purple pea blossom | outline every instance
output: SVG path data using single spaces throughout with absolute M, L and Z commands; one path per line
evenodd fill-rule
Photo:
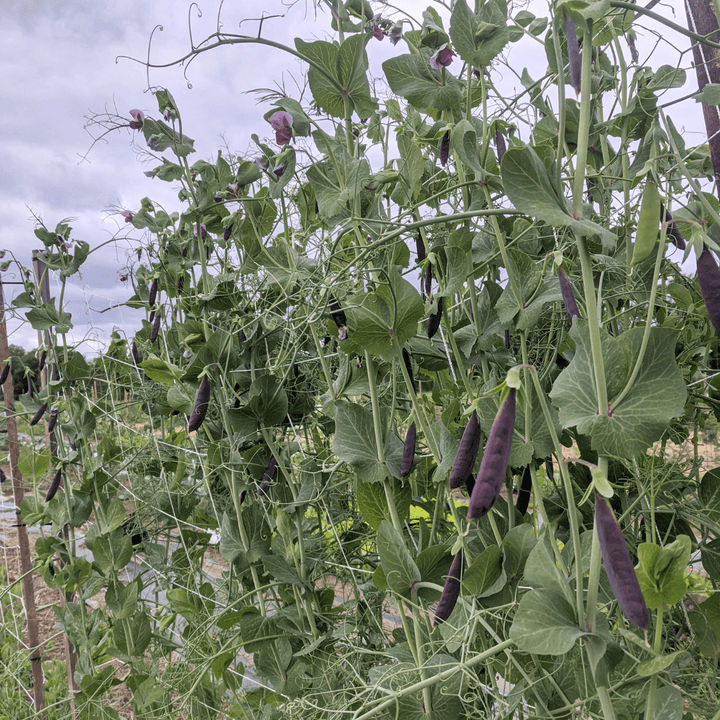
M 381 41 L 383 40 L 385 36 L 382 28 L 378 25 L 374 25 L 373 28 L 373 35 L 377 40 Z
M 138 130 L 142 128 L 145 117 L 144 113 L 138 109 L 134 109 L 130 111 L 130 115 L 134 118 L 129 124 L 130 129 Z
M 132 222 L 133 217 L 133 213 L 129 210 L 126 210 L 119 213 L 125 218 L 125 222 L 128 223 Z
M 155 149 L 159 147 L 160 142 L 158 137 L 156 136 L 152 136 L 148 141 L 148 145 L 151 149 Z
M 277 111 L 271 115 L 268 119 L 276 134 L 276 142 L 280 145 L 288 144 L 292 138 L 292 132 L 293 118 L 287 111 Z
M 403 33 L 402 28 L 402 24 L 401 23 L 391 26 L 389 32 L 389 37 L 390 41 L 393 46 L 397 45 L 401 38 Z
M 447 44 L 443 44 L 429 60 L 429 63 L 431 67 L 438 70 L 442 67 L 447 67 L 451 64 L 453 56 L 455 55 L 454 51 L 447 47 Z
M 207 237 L 207 230 L 205 224 L 201 223 L 199 227 L 200 227 L 200 234 L 203 240 Z M 194 234 L 197 238 L 197 226 L 194 226 L 193 229 Z

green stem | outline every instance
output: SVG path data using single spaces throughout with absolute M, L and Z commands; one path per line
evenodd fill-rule
M 648 306 L 645 326 L 639 352 L 631 375 L 622 391 L 612 400 L 607 410 L 615 409 L 631 390 L 640 371 L 647 347 L 652 324 L 652 320 L 655 309 L 655 303 L 661 266 L 665 255 L 666 233 L 666 226 L 663 222 L 660 240 L 658 244 L 653 276 Z
M 450 678 L 458 672 L 467 670 L 510 648 L 513 644 L 513 640 L 506 640 L 462 663 L 455 665 L 448 669 L 419 682 L 415 683 L 395 692 L 391 698 L 382 700 L 375 707 L 362 714 L 358 714 L 366 706 L 362 707 L 352 716 L 352 720 L 368 720 L 394 704 L 399 700 L 427 687 L 433 686 Z
M 580 114 L 578 125 L 575 172 L 573 186 L 573 216 L 577 219 L 582 219 L 583 189 L 587 159 L 591 113 L 591 64 L 593 48 L 592 39 L 592 28 L 583 32 L 582 66 L 581 81 Z
M 657 674 L 651 676 L 646 705 L 644 720 L 653 720 L 656 706 L 657 692 Z M 662 646 L 663 612 L 662 607 L 656 609 L 656 622 L 653 649 L 658 656 L 661 652 Z

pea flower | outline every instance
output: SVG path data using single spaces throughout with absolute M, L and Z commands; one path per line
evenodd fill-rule
M 442 67 L 447 67 L 451 64 L 453 56 L 455 55 L 454 51 L 447 47 L 447 44 L 443 44 L 429 60 L 429 63 L 431 67 L 438 70 Z
M 128 223 L 132 222 L 133 217 L 133 213 L 129 210 L 126 210 L 119 213 L 125 218 L 125 222 Z
M 280 145 L 288 144 L 292 138 L 292 132 L 293 118 L 287 111 L 278 111 L 269 116 L 269 121 L 276 134 L 276 142 Z
M 392 26 L 389 31 L 389 37 L 390 41 L 393 46 L 397 45 L 402 37 L 403 32 L 401 23 Z
M 142 128 L 145 116 L 143 112 L 137 109 L 130 110 L 130 115 L 134 118 L 129 124 L 130 129 L 138 130 Z

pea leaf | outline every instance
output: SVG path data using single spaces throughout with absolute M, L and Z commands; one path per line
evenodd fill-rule
M 563 655 L 572 649 L 577 639 L 586 633 L 578 626 L 573 607 L 562 594 L 550 589 L 538 589 L 526 593 L 521 600 L 513 623 L 510 629 L 510 637 L 521 651 L 530 652 L 534 654 Z
M 643 543 L 638 547 L 639 561 L 636 572 L 647 607 L 652 610 L 660 608 L 663 604 L 674 605 L 683 598 L 687 590 L 687 584 L 685 574 L 691 551 L 691 542 L 689 536 L 679 535 L 674 542 L 667 545 L 663 548 L 653 543 Z
M 376 291 L 355 295 L 348 303 L 347 314 L 351 329 L 351 339 L 361 347 L 374 355 L 383 355 L 393 348 L 400 349 L 404 342 L 415 336 L 418 322 L 424 313 L 424 306 L 420 295 L 410 283 L 401 278 L 396 269 L 390 273 L 388 285 L 380 285 Z
M 336 430 L 333 442 L 333 449 L 338 458 L 351 465 L 363 482 L 369 483 L 380 482 L 389 475 L 399 478 L 403 447 L 402 441 L 391 431 L 385 439 L 385 462 L 381 464 L 378 458 L 372 412 L 368 407 L 342 401 L 336 404 Z M 387 426 L 383 421 L 383 427 Z
M 484 3 L 477 14 L 473 13 L 468 6 L 465 0 L 456 0 L 451 19 L 450 34 L 455 49 L 463 60 L 473 66 L 483 67 L 489 65 L 492 61 L 502 50 L 509 41 L 510 37 L 506 23 L 507 5 L 503 11 L 501 3 L 497 0 L 490 0 Z
M 420 109 L 431 108 L 438 110 L 448 110 L 458 107 L 462 101 L 462 86 L 455 77 L 448 73 L 443 74 L 439 71 L 431 68 L 423 55 L 415 54 L 405 54 L 388 60 L 383 63 L 383 68 L 388 83 L 392 91 L 404 98 L 410 103 Z
M 390 519 L 390 515 L 385 492 L 381 484 L 364 482 L 361 475 L 357 481 L 356 496 L 358 507 L 363 518 L 374 530 L 378 530 L 382 521 Z M 407 517 L 412 499 L 411 485 L 401 485 L 398 480 L 393 485 L 392 491 L 399 517 L 402 521 Z
M 377 108 L 377 103 L 372 99 L 366 73 L 368 64 L 365 47 L 371 35 L 355 34 L 343 41 L 340 46 L 326 41 L 317 41 L 308 43 L 300 39 L 295 40 L 296 48 L 301 55 L 314 63 L 308 71 L 308 80 L 313 97 L 318 106 L 334 117 L 345 117 L 345 98 L 349 100 L 351 108 L 363 119 L 370 116 Z
M 402 537 L 396 529 L 389 523 L 383 520 L 380 525 L 377 541 L 381 564 L 389 587 L 394 591 L 400 594 L 406 595 L 410 592 L 412 584 L 421 580 L 420 570 L 407 551 Z
M 647 348 L 638 374 L 628 394 L 606 415 L 599 415 L 592 361 L 588 322 L 583 319 L 575 319 L 570 334 L 576 345 L 576 353 L 571 363 L 557 378 L 550 395 L 558 409 L 562 428 L 577 426 L 579 433 L 589 434 L 592 440 L 592 448 L 601 454 L 631 459 L 651 446 L 668 427 L 671 419 L 683 414 L 687 393 L 681 372 L 676 363 L 674 354 L 675 333 L 670 329 L 651 327 Z M 630 376 L 642 342 L 644 328 L 633 328 L 614 338 L 601 330 L 601 344 L 606 376 L 607 395 L 610 402 L 621 392 Z
M 465 571 L 462 578 L 462 583 L 463 593 L 473 595 L 479 596 L 494 584 L 501 574 L 502 570 L 502 552 L 499 546 L 495 545 L 490 545 L 479 555 Z
M 605 249 L 613 249 L 617 237 L 605 228 L 589 220 L 575 218 L 570 214 L 564 199 L 556 187 L 547 168 L 534 149 L 528 146 L 516 146 L 508 149 L 503 156 L 501 163 L 501 175 L 505 191 L 512 204 L 520 211 L 554 226 L 569 227 L 579 235 L 598 235 Z

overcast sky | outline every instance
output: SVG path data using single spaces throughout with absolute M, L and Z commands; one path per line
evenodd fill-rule
M 188 51 L 188 1 L 175 0 L 0 0 L 0 69 L 0 98 L 5 109 L 0 118 L 0 248 L 9 249 L 24 265 L 31 265 L 31 249 L 43 246 L 33 235 L 35 213 L 51 229 L 61 220 L 72 217 L 73 237 L 96 246 L 129 229 L 111 208 L 136 209 L 145 195 L 171 209 L 181 209 L 171 185 L 147 178 L 130 130 L 114 132 L 96 146 L 84 126 L 89 115 L 106 112 L 128 116 L 135 107 L 157 117 L 157 104 L 147 89 L 146 69 L 140 64 L 115 57 L 122 55 L 145 59 L 153 27 L 163 26 L 154 33 L 151 56 L 155 63 L 175 61 Z M 269 138 L 272 130 L 262 117 L 269 105 L 259 105 L 250 89 L 286 87 L 290 96 L 298 97 L 296 81 L 301 84 L 303 67 L 290 56 L 272 49 L 246 45 L 224 48 L 201 55 L 188 69 L 191 90 L 180 68 L 151 71 L 150 84 L 169 88 L 179 105 L 186 133 L 195 140 L 196 153 L 190 159 L 215 159 L 218 149 L 226 147 L 243 154 L 252 150 L 251 133 Z M 102 314 L 97 313 L 129 297 L 131 289 L 120 281 L 129 243 L 94 253 L 84 265 L 82 276 L 70 278 L 65 298 L 76 328 L 70 340 L 82 343 L 80 351 L 91 356 L 97 350 L 91 339 L 106 341 L 114 326 L 131 337 L 140 325 L 137 313 L 121 307 Z M 266 15 L 286 15 L 265 21 L 263 35 L 292 46 L 294 37 L 324 38 L 329 27 L 328 15 L 315 15 L 311 0 L 230 0 L 223 3 L 222 22 L 226 30 L 257 34 L 258 21 L 249 20 L 237 31 L 239 20 Z M 216 29 L 219 1 L 201 2 L 202 18 L 194 6 L 189 14 L 196 44 Z M 546 63 L 539 43 L 514 58 L 518 74 L 526 65 L 536 79 Z M 687 128 L 702 131 L 701 107 L 692 102 L 676 106 L 675 115 Z M 36 333 L 29 325 L 11 325 L 11 341 L 30 349 L 37 345 Z M 387 40 L 373 46 L 371 70 L 389 57 L 405 52 L 402 43 L 394 48 Z M 428 1 L 399 0 L 395 3 L 419 18 Z M 639 44 L 645 59 L 653 47 L 654 37 L 646 33 Z M 688 93 L 695 85 L 694 72 L 681 92 Z M 18 279 L 12 268 L 2 275 L 5 282 Z M 545 14 L 546 3 L 535 1 L 536 13 Z M 18 291 L 12 286 L 5 286 L 6 301 Z M 701 135 L 688 138 L 688 144 L 704 141 Z M 689 44 L 682 38 L 674 38 L 682 50 Z M 517 84 L 507 72 L 510 87 Z M 674 20 L 685 25 L 683 14 Z M 655 56 L 650 65 L 662 64 Z M 372 3 L 381 12 L 382 2 Z

